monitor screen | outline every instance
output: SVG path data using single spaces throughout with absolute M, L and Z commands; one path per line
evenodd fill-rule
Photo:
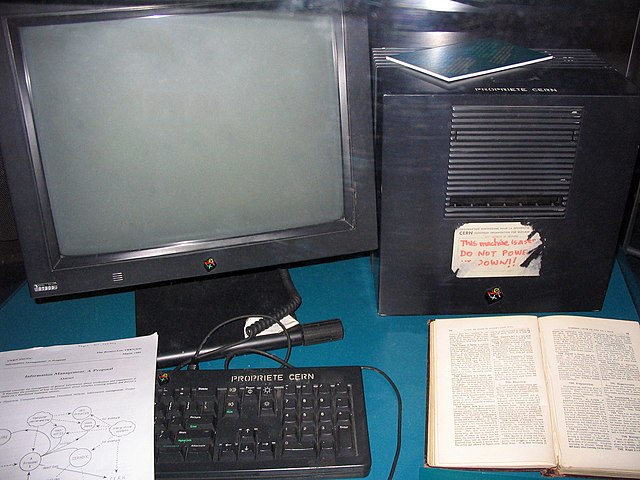
M 143 17 L 127 19 L 25 27 L 19 30 L 21 49 L 29 79 L 31 106 L 60 255 L 94 255 L 159 247 L 177 242 L 226 239 L 338 221 L 343 215 L 342 146 L 337 73 L 334 63 L 332 21 L 328 16 L 304 16 L 285 18 L 274 11 Z
M 312 11 L 284 1 L 241 4 L 89 9 L 70 12 L 40 12 L 6 17 L 0 86 L 11 94 L 2 103 L 8 113 L 0 131 L 4 157 L 32 296 L 46 296 L 97 290 L 241 270 L 375 249 L 375 217 L 366 23 L 332 2 Z

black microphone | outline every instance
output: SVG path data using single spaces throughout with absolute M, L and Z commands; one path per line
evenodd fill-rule
M 299 324 L 287 329 L 292 346 L 305 346 L 340 340 L 344 338 L 344 330 L 340 319 L 331 319 L 312 323 Z M 197 361 L 206 361 L 220 358 L 247 349 L 255 349 L 264 351 L 287 348 L 287 336 L 281 331 L 273 334 L 258 335 L 245 341 L 226 348 L 222 345 L 214 345 L 201 350 Z M 190 358 L 195 354 L 195 350 L 191 352 L 183 352 L 176 355 L 158 358 L 157 363 L 157 368 L 164 368 L 174 366 Z

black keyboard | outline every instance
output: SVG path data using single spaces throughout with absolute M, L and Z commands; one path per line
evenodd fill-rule
M 368 475 L 371 462 L 361 369 L 357 367 L 322 367 L 318 368 L 299 368 L 173 371 L 158 371 L 156 385 L 155 430 L 155 479 L 202 479 L 318 477 L 322 478 L 361 477 Z

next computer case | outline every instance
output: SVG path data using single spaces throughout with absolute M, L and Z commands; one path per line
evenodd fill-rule
M 548 50 L 555 58 L 532 66 L 456 82 L 446 83 L 388 61 L 385 56 L 408 49 L 375 48 L 374 59 L 376 152 L 379 193 L 380 245 L 377 270 L 380 315 L 587 311 L 601 308 L 607 287 L 638 147 L 640 128 L 640 99 L 636 87 L 589 50 Z

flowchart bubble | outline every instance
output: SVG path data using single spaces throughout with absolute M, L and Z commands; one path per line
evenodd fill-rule
M 109 430 L 112 435 L 119 437 L 125 436 L 131 433 L 135 430 L 135 423 L 128 421 L 119 421 L 110 428 Z
M 5 429 L 0 429 L 0 445 L 2 445 L 8 442 L 11 438 L 11 433 L 9 430 Z
M 81 428 L 86 431 L 92 430 L 96 426 L 97 422 L 94 418 L 87 418 L 81 422 Z
M 82 420 L 88 418 L 92 413 L 91 407 L 83 406 L 75 409 L 72 414 L 73 418 L 77 420 Z
M 30 452 L 21 458 L 19 464 L 21 469 L 28 472 L 32 471 L 39 467 L 41 462 L 41 457 L 38 453 L 34 452 Z
M 36 413 L 27 419 L 27 424 L 32 427 L 40 427 L 45 425 L 49 423 L 52 419 L 52 414 L 50 413 L 41 411 Z
M 87 449 L 78 449 L 71 454 L 69 458 L 69 462 L 72 466 L 77 467 L 82 467 L 88 464 L 92 457 L 91 452 Z
M 64 426 L 55 426 L 51 431 L 51 437 L 57 439 L 61 438 L 65 435 L 67 430 Z

